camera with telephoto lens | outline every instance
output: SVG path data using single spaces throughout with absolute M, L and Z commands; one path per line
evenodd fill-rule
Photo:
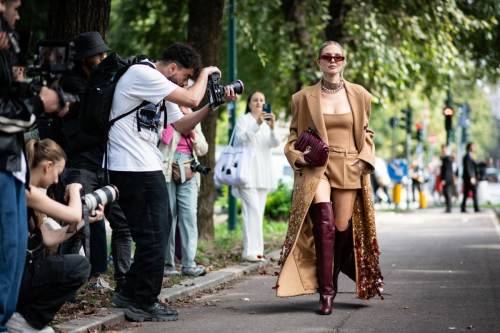
M 220 85 L 219 82 L 220 76 L 218 73 L 214 73 L 209 76 L 207 87 L 207 96 L 209 103 L 209 107 L 216 107 L 225 103 L 224 96 L 224 91 L 228 88 L 232 87 L 236 94 L 242 94 L 244 90 L 244 85 L 241 80 L 237 80 L 226 85 Z
M 198 172 L 204 175 L 207 175 L 211 170 L 211 168 L 208 168 L 200 164 L 198 161 L 194 160 L 193 160 L 190 165 L 191 169 L 195 172 Z
M 34 64 L 30 66 L 27 72 L 27 76 L 32 77 L 39 77 L 39 80 L 33 80 L 31 84 L 31 91 L 33 95 L 38 95 L 44 86 L 49 86 L 57 79 L 59 74 L 65 73 L 71 71 L 73 66 L 74 48 L 73 42 L 61 40 L 42 40 L 35 43 L 35 51 L 33 57 Z M 66 103 L 69 103 L 69 108 L 71 109 L 78 106 L 80 102 L 79 96 L 64 92 L 58 84 L 51 87 L 58 95 L 59 99 L 60 109 L 64 108 Z M 45 113 L 41 118 L 48 117 Z
M 82 203 L 85 203 L 89 210 L 90 217 L 96 215 L 95 211 L 98 207 L 100 203 L 105 205 L 111 203 L 115 201 L 119 198 L 119 192 L 115 185 L 108 185 L 95 191 L 82 196 Z

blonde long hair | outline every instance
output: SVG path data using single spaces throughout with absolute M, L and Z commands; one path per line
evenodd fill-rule
M 26 150 L 29 167 L 31 169 L 36 168 L 41 162 L 46 161 L 51 161 L 54 163 L 64 160 L 65 162 L 67 158 L 65 153 L 61 147 L 54 141 L 50 139 L 36 140 L 38 139 L 29 139 L 26 143 Z
M 46 161 L 51 161 L 54 163 L 64 160 L 65 162 L 67 158 L 65 153 L 63 150 L 55 141 L 48 139 L 39 140 L 35 139 L 29 139 L 26 143 L 26 151 L 28 163 L 30 170 L 34 170 L 41 162 Z M 36 224 L 34 225 L 40 226 L 43 222 L 44 218 L 44 214 L 40 212 L 35 210 L 35 217 L 36 221 L 32 221 Z

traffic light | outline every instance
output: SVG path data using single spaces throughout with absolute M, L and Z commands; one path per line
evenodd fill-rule
M 403 117 L 401 117 L 402 124 L 399 126 L 407 131 L 407 133 L 411 133 L 412 125 L 412 109 L 410 106 L 408 109 L 404 109 L 400 110 L 406 115 Z
M 447 132 L 451 131 L 452 127 L 452 117 L 454 113 L 454 110 L 450 107 L 446 107 L 443 112 L 443 113 L 445 116 L 445 128 Z
M 419 143 L 423 141 L 423 124 L 418 122 L 417 127 L 416 137 Z

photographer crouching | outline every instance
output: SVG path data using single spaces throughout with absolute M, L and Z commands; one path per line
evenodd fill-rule
M 20 97 L 18 93 L 20 87 L 13 82 L 11 61 L 12 55 L 19 51 L 15 46 L 17 42 L 14 37 L 16 23 L 20 18 L 17 10 L 21 4 L 21 0 L 0 0 L 0 185 L 0 291 L 0 332 L 7 331 L 5 325 L 15 310 L 26 258 L 27 232 L 27 221 L 26 198 L 24 189 L 26 181 L 30 177 L 27 173 L 27 163 L 25 157 L 23 131 L 33 124 L 37 116 L 47 113 L 58 113 L 58 116 L 64 116 L 68 110 L 68 103 L 61 108 L 58 94 L 53 90 L 43 86 L 38 95 L 27 98 Z
M 39 188 L 47 188 L 52 184 L 56 183 L 65 166 L 66 156 L 62 148 L 50 139 L 41 140 L 29 139 L 26 145 L 26 149 L 31 175 L 29 188 L 25 190 L 28 213 L 27 221 L 29 234 L 25 266 L 16 311 L 6 325 L 10 332 L 54 332 L 52 328 L 46 326 L 54 317 L 56 313 L 68 298 L 82 285 L 86 282 L 90 271 L 90 264 L 87 258 L 77 254 L 59 255 L 43 259 L 38 258 L 45 248 L 54 248 L 72 236 L 85 225 L 82 214 L 81 184 L 71 184 L 66 187 L 65 201 L 69 202 L 67 206 L 53 200 L 43 193 Z M 43 223 L 43 214 L 70 224 L 58 230 L 49 230 Z M 89 217 L 89 222 L 97 221 L 102 219 L 104 206 L 100 205 L 94 217 Z

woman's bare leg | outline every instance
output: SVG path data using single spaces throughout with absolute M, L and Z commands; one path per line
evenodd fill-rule
M 349 221 L 352 216 L 353 207 L 356 196 L 357 190 L 355 189 L 341 189 L 331 188 L 331 198 L 333 206 L 333 211 L 335 219 L 335 225 L 339 231 L 343 231 L 347 229 Z
M 331 189 L 330 185 L 328 181 L 324 179 L 321 179 L 320 181 L 313 200 L 313 204 L 319 203 L 322 202 L 330 202 L 331 194 Z

